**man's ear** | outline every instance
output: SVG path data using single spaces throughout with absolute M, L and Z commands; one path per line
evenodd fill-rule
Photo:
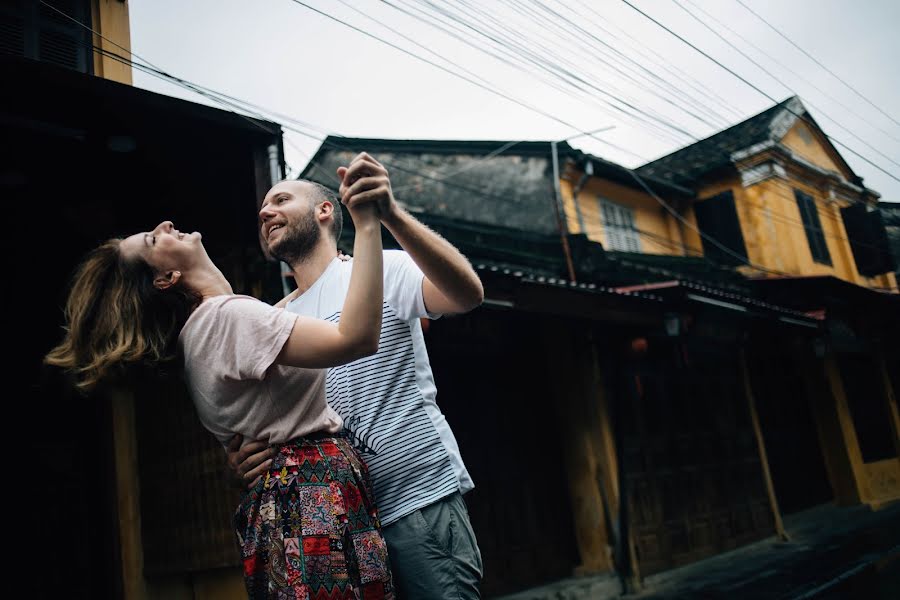
M 328 200 L 325 200 L 316 206 L 316 214 L 317 220 L 322 221 L 326 219 L 331 216 L 335 208 L 332 202 Z
M 156 288 L 160 290 L 165 290 L 175 285 L 181 278 L 181 271 L 170 271 L 163 274 L 157 274 L 153 283 Z

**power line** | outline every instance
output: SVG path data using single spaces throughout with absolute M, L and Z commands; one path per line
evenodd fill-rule
M 702 233 L 690 223 L 686 221 L 652 190 L 646 184 L 636 173 L 630 171 L 631 175 L 645 190 L 668 210 L 677 218 L 698 232 L 702 238 L 709 241 L 727 253 L 732 255 L 741 260 L 741 256 L 732 252 L 712 237 Z M 151 74 L 174 82 L 186 88 L 199 93 L 196 86 L 187 81 L 164 72 L 159 69 L 150 67 L 136 63 L 132 60 L 119 56 L 120 60 Z M 453 185 L 483 197 L 489 197 L 483 191 L 472 188 L 467 188 L 463 186 Z M 396 165 L 390 165 L 391 167 L 403 171 L 407 171 L 433 180 L 433 178 L 424 175 L 420 172 L 401 168 Z M 776 272 L 756 265 L 743 258 L 742 263 L 743 262 L 756 269 L 771 272 Z M 304 131 L 288 128 L 296 131 L 302 135 L 315 138 L 316 137 Z M 324 143 L 331 146 L 341 148 L 341 146 L 333 142 L 326 140 Z M 97 51 L 108 55 L 110 53 L 104 49 L 95 47 Z M 148 60 L 140 59 L 147 63 L 152 65 Z M 450 184 L 442 181 L 443 184 L 452 185 Z M 497 198 L 506 199 L 505 197 L 495 197 Z M 590 135 L 586 131 L 584 135 Z
M 633 170 L 629 170 L 629 172 L 638 184 L 659 204 L 670 214 L 679 221 L 697 233 L 703 239 L 707 241 L 723 252 L 739 261 L 741 263 L 761 271 L 784 276 L 789 274 L 780 271 L 769 269 L 753 263 L 746 257 L 735 252 L 730 248 L 726 246 L 713 237 L 704 233 L 692 223 L 686 219 L 650 188 Z
M 582 76 L 577 74 L 570 63 L 568 68 L 562 64 L 552 62 L 546 55 L 553 55 L 554 51 L 532 40 L 518 45 L 507 36 L 496 29 L 486 30 L 483 23 L 480 28 L 474 26 L 446 7 L 436 6 L 429 2 L 425 4 L 440 15 L 439 24 L 411 13 L 388 0 L 381 0 L 387 5 L 448 34 L 471 47 L 546 83 L 546 79 L 537 75 L 525 65 L 529 65 L 561 81 L 567 86 L 574 89 L 595 101 L 595 95 L 583 87 L 586 85 L 605 98 L 604 104 L 625 116 L 638 121 L 642 121 L 658 132 L 665 132 L 666 123 L 658 115 L 636 108 L 633 104 L 615 96 L 602 87 L 588 81 Z M 483 37 L 492 47 L 506 54 L 509 58 L 500 57 L 496 54 L 487 50 L 482 40 L 471 41 L 473 35 Z M 463 31 L 460 35 L 446 32 L 448 23 Z M 679 135 L 694 139 L 692 133 L 681 130 Z M 512 35 L 522 38 L 520 32 L 513 32 Z M 680 138 L 667 140 L 681 143 Z M 434 17 L 420 9 L 416 9 L 421 13 Z M 547 84 L 559 89 L 552 82 Z M 631 156 L 636 153 L 626 150 Z M 645 157 L 639 157 L 644 161 L 649 160 Z M 669 126 L 674 131 L 679 128 Z
M 96 51 L 149 74 L 194 92 L 199 93 L 212 100 L 216 101 L 215 94 L 223 94 L 164 72 L 133 61 L 127 58 L 96 46 L 92 46 Z M 386 161 L 381 160 L 382 164 L 391 169 L 415 175 L 447 186 L 456 188 L 489 199 L 510 202 L 510 198 L 486 193 L 478 189 L 447 181 L 443 178 L 436 177 Z M 332 139 L 324 139 L 289 124 L 281 123 L 281 127 L 289 131 L 317 141 L 321 144 L 340 150 L 355 153 L 362 150 L 338 143 Z M 507 143 L 490 153 L 491 157 L 498 155 L 522 140 Z M 597 130 L 576 135 L 592 135 L 602 130 Z M 262 120 L 267 120 L 266 115 L 257 114 L 253 115 Z M 251 103 L 229 96 L 236 101 L 249 104 Z M 236 104 L 228 104 L 233 108 L 244 109 Z M 320 165 L 311 160 L 310 163 L 321 169 Z M 246 119 L 246 115 L 234 113 Z M 268 109 L 261 107 L 267 113 Z M 197 90 L 202 90 L 206 93 Z
M 577 0 L 586 10 L 628 39 L 632 43 L 624 42 L 635 52 L 671 74 L 677 79 L 690 87 L 705 98 L 716 102 L 718 106 L 731 113 L 731 118 L 743 119 L 743 111 L 736 108 L 714 90 L 692 75 L 679 67 L 668 58 L 663 56 L 627 31 L 606 18 L 589 4 L 583 0 Z M 622 39 L 601 24 L 580 14 L 585 20 L 616 39 Z M 730 119 L 723 117 L 724 122 L 731 124 Z M 649 57 L 648 53 L 656 57 L 656 61 Z
M 755 85 L 695 45 L 643 11 L 638 8 L 628 0 L 622 0 L 622 2 L 708 59 L 774 103 L 778 104 L 777 100 Z M 900 182 L 899 178 L 848 146 L 842 142 L 831 136 L 824 134 L 829 140 L 841 146 L 858 157 L 896 181 Z M 800 119 L 808 122 L 808 119 L 798 114 L 788 107 L 785 107 L 786 110 Z
M 849 89 L 866 102 L 886 117 L 896 124 L 900 125 L 898 121 L 875 104 L 862 94 L 853 86 L 848 83 L 821 62 L 806 51 L 764 18 L 748 6 L 741 0 L 734 0 L 784 39 Z
M 562 30 L 564 40 L 575 36 L 566 36 L 567 31 L 566 26 L 572 30 L 579 33 L 593 42 L 592 46 L 596 49 L 598 44 L 621 56 L 626 61 L 634 66 L 648 81 L 656 83 L 665 93 L 661 94 L 645 86 L 643 88 L 713 130 L 719 129 L 720 125 L 715 125 L 696 113 L 692 108 L 686 108 L 676 103 L 669 96 L 673 94 L 677 96 L 678 92 L 663 88 L 662 84 L 665 80 L 636 61 L 626 56 L 596 35 L 549 6 L 535 0 L 529 0 L 535 7 L 551 17 L 551 19 L 541 18 L 537 12 L 531 11 L 536 17 L 535 22 L 546 28 L 555 19 L 563 23 Z M 505 0 L 508 2 L 512 1 L 522 6 L 520 0 Z M 624 71 L 617 69 L 617 71 L 624 74 Z M 632 77 L 631 80 L 637 83 Z
M 824 97 L 830 100 L 853 116 L 894 141 L 900 142 L 900 138 L 895 137 L 880 126 L 870 121 L 865 117 L 859 114 L 853 109 L 831 95 L 811 81 L 770 54 L 708 12 L 693 0 L 686 1 L 718 25 L 738 38 L 774 63 L 780 66 L 794 77 L 810 86 Z
M 703 238 L 727 254 L 735 258 L 742 263 L 760 271 L 778 274 L 782 275 L 786 275 L 786 273 L 769 269 L 753 263 L 746 258 L 734 252 L 730 249 L 711 236 L 702 232 L 679 214 L 652 190 L 636 172 L 629 170 L 630 175 L 638 182 L 638 184 L 669 212 L 677 219 L 681 221 L 694 230 Z M 363 33 L 370 37 L 383 41 L 378 38 L 342 21 L 316 9 L 311 9 L 316 12 Z M 388 42 L 383 42 L 408 54 L 409 52 Z M 420 59 L 439 68 L 446 71 L 446 69 L 442 67 L 424 59 Z M 304 7 L 311 8 L 299 0 L 291 0 L 294 2 L 303 5 Z M 479 190 L 469 190 L 475 193 L 482 195 Z M 744 81 L 756 89 L 757 88 L 745 80 Z M 626 0 L 622 0 L 627 4 L 633 8 Z M 735 76 L 740 77 L 738 74 L 733 73 Z M 712 61 L 719 63 L 710 57 Z
M 677 0 L 670 0 L 677 6 L 708 30 L 749 61 L 790 92 L 795 93 L 790 86 L 774 75 L 759 63 L 735 45 L 712 27 L 700 19 Z M 842 125 L 841 123 L 807 100 L 807 104 L 833 122 L 863 144 L 896 166 L 900 167 L 898 163 L 861 138 L 848 128 Z
M 447 68 L 426 58 L 418 56 L 399 46 L 322 11 L 299 0 L 290 0 L 293 2 L 355 31 L 391 47 L 415 59 L 430 65 L 456 77 L 460 78 L 480 88 L 555 121 L 577 131 L 585 133 L 580 128 L 568 122 L 538 108 L 516 99 L 500 91 L 487 86 Z M 610 142 L 595 136 L 589 136 L 600 142 L 620 149 Z
M 612 117 L 617 116 L 607 106 L 632 119 L 641 120 L 637 116 L 630 114 L 627 110 L 609 103 L 603 104 L 598 103 L 595 97 L 582 88 L 572 82 L 570 77 L 564 74 L 560 75 L 559 68 L 550 64 L 527 48 L 512 48 L 503 40 L 486 35 L 489 45 L 471 42 L 472 34 L 465 31 L 467 24 L 457 21 L 454 15 L 446 15 L 442 20 L 417 7 L 402 7 L 388 0 L 382 0 L 384 4 L 441 32 L 511 67 L 535 78 L 547 85 L 574 99 L 584 102 Z M 609 144 L 614 148 L 644 161 L 649 159 L 615 144 Z M 547 75 L 542 75 L 526 68 L 529 64 Z M 560 79 L 564 84 L 559 83 L 551 78 Z M 579 91 L 584 95 L 578 96 L 575 91 Z

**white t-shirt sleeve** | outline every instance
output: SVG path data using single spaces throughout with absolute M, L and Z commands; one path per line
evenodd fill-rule
M 424 317 L 435 319 L 440 317 L 440 313 L 430 313 L 426 310 L 423 293 L 424 274 L 406 252 L 399 250 L 385 250 L 383 254 L 384 282 L 384 299 L 396 312 L 398 317 L 403 320 Z
M 276 308 L 248 296 L 229 296 L 209 316 L 209 326 L 206 341 L 207 351 L 217 356 L 218 367 L 224 376 L 242 380 L 262 380 L 278 356 L 291 333 L 298 316 Z

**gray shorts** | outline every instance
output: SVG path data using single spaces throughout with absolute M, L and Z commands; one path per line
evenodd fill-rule
M 416 511 L 383 528 L 383 533 L 388 545 L 394 584 L 399 600 L 429 600 L 433 599 L 476 600 L 480 597 L 479 586 L 483 571 L 481 556 L 462 495 L 457 492 Z

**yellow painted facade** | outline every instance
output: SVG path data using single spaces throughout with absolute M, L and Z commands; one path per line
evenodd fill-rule
M 120 55 L 131 60 L 130 48 L 131 46 L 130 37 L 129 6 L 127 1 L 115 0 L 92 0 L 91 6 L 92 28 L 96 33 L 93 34 L 93 45 L 107 52 Z M 94 52 L 93 65 L 95 75 L 107 79 L 130 85 L 132 84 L 132 67 L 113 57 L 107 56 L 99 52 Z
M 674 217 L 655 199 L 645 192 L 598 177 L 591 177 L 578 192 L 578 207 L 576 208 L 573 193 L 575 186 L 570 180 L 578 180 L 582 173 L 577 173 L 562 180 L 560 186 L 567 228 L 570 233 L 584 233 L 591 240 L 608 247 L 607 232 L 602 218 L 601 202 L 611 202 L 631 210 L 634 220 L 634 226 L 640 236 L 640 249 L 641 253 L 686 256 L 702 256 L 702 245 L 696 230 L 696 222 L 692 210 L 679 212 L 689 224 L 684 224 Z M 670 206 L 676 209 L 674 201 L 669 201 Z
M 817 186 L 815 177 L 799 177 L 793 169 L 748 185 L 743 184 L 740 175 L 734 174 L 709 183 L 698 189 L 696 202 L 703 202 L 724 191 L 732 191 L 750 266 L 740 269 L 753 275 L 780 274 L 811 276 L 833 276 L 861 286 L 898 291 L 896 278 L 893 272 L 871 277 L 859 275 L 840 210 L 859 198 L 845 198 L 846 191 L 839 195 L 832 190 Z M 611 202 L 630 210 L 640 239 L 640 251 L 649 254 L 699 256 L 704 253 L 692 206 L 678 206 L 675 199 L 662 197 L 668 204 L 677 208 L 688 224 L 679 222 L 654 198 L 641 190 L 597 177 L 590 177 L 578 190 L 577 207 L 573 193 L 583 174 L 572 168 L 559 182 L 567 227 L 570 233 L 582 233 L 611 250 L 600 203 Z M 792 126 L 782 139 L 782 145 L 803 162 L 846 179 L 853 175 L 820 132 L 801 120 Z M 807 194 L 814 199 L 823 235 L 830 257 L 830 264 L 814 261 L 794 190 Z
M 853 173 L 820 131 L 801 120 L 790 126 L 777 144 L 762 145 L 736 164 L 736 171 L 709 182 L 696 191 L 696 199 L 688 201 L 662 195 L 662 199 L 677 210 L 687 223 L 680 222 L 655 198 L 636 187 L 623 185 L 599 176 L 586 177 L 571 163 L 559 184 L 567 231 L 583 235 L 611 250 L 619 250 L 609 244 L 609 230 L 603 216 L 602 202 L 612 202 L 629 210 L 642 253 L 679 256 L 698 256 L 704 254 L 692 203 L 707 201 L 725 191 L 731 191 L 750 265 L 739 268 L 743 273 L 757 277 L 784 274 L 799 276 L 832 276 L 861 286 L 898 292 L 894 272 L 867 278 L 859 273 L 840 210 L 856 202 L 872 202 L 872 196 L 854 184 Z M 814 401 L 814 411 L 827 470 L 838 504 L 866 503 L 875 508 L 900 500 L 900 419 L 883 363 L 884 385 L 898 457 L 869 463 L 864 462 L 843 384 L 833 355 L 812 368 L 811 377 L 824 377 L 828 392 Z M 813 199 L 829 257 L 821 262 L 814 259 L 795 192 L 800 191 Z
M 836 156 L 830 145 L 825 143 L 822 134 L 803 121 L 797 121 L 781 140 L 784 145 L 805 159 L 822 168 L 839 173 L 846 178 L 850 178 L 851 174 L 840 158 Z

